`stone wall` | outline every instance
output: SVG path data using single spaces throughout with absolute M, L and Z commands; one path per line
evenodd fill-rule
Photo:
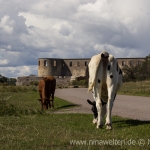
M 59 87 L 64 87 L 69 85 L 71 80 L 71 76 L 55 76 L 56 80 L 56 86 Z
M 86 68 L 90 60 L 91 59 L 86 59 L 87 58 L 83 59 L 64 59 L 64 61 L 66 68 L 64 66 L 62 70 L 63 71 L 63 75 L 68 75 L 77 77 L 81 76 L 85 76 L 86 70 Z
M 43 77 L 31 76 L 25 76 L 21 77 L 18 77 L 17 80 L 16 85 L 18 86 L 22 86 L 23 85 L 27 86 L 31 85 L 31 82 L 35 82 L 33 81 L 39 82 L 42 78 Z M 56 79 L 56 84 L 58 87 L 61 86 L 67 86 L 71 83 L 70 82 L 71 77 L 69 76 L 54 76 Z
M 121 68 L 123 68 L 125 65 L 132 66 L 140 65 L 144 60 L 144 58 L 117 58 L 118 63 Z
M 43 77 L 31 76 L 21 76 L 23 77 L 18 77 L 17 80 L 16 85 L 19 86 L 26 85 L 26 86 L 30 85 L 31 82 L 35 81 L 39 82 L 42 78 Z

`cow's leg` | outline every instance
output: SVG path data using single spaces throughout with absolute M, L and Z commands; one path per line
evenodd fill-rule
M 98 118 L 97 123 L 97 128 L 101 128 L 103 125 L 102 112 L 102 105 L 100 99 L 99 101 L 97 97 L 96 101 L 96 105 L 98 113 L 98 117 L 96 118 Z
M 50 102 L 51 98 L 50 100 L 51 96 L 50 91 L 48 94 L 47 92 L 48 103 L 48 107 L 51 108 L 51 103 Z
M 113 87 L 108 87 L 108 96 L 107 109 L 106 121 L 105 126 L 106 124 L 106 129 L 112 129 L 112 123 L 111 116 L 113 104 L 114 98 L 114 89 L 116 89 L 112 86 Z
M 41 101 L 41 110 L 44 110 L 44 105 Z
M 51 103 L 52 101 L 52 108 L 54 108 L 54 101 L 52 99 Z
M 49 100 L 49 106 L 51 109 L 51 100 Z
M 48 104 L 47 103 L 45 107 L 46 107 L 47 110 L 48 108 Z
M 106 114 L 106 105 L 105 103 L 102 107 L 102 119 L 104 122 L 104 118 Z
M 45 108 L 44 102 L 42 98 L 41 103 L 41 110 L 43 111 Z
M 97 122 L 97 128 L 101 128 L 103 126 L 103 122 L 102 111 L 102 103 L 100 98 L 101 96 L 101 90 L 102 84 L 99 84 L 97 87 L 99 88 L 96 88 L 94 94 L 95 92 L 96 105 L 98 114 L 98 118 L 97 116 L 98 119 Z
M 42 110 L 48 109 L 47 104 L 44 103 L 46 102 L 42 102 Z
M 54 96 L 52 94 L 50 97 L 49 104 L 50 108 L 54 108 L 54 101 L 53 103 L 54 99 Z
M 40 89 L 39 91 L 40 98 L 41 104 L 41 109 L 42 111 L 44 107 L 43 104 L 42 95 L 42 91 Z
M 104 118 L 106 114 L 106 105 L 102 105 L 102 104 L 101 102 L 101 106 L 100 119 L 100 126 L 101 128 L 104 124 Z
M 51 98 L 52 96 L 52 101 L 51 99 L 52 104 L 52 108 L 54 108 L 54 93 L 52 93 Z

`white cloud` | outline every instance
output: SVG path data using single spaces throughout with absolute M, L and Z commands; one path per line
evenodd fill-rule
M 149 43 L 150 36 L 149 34 L 150 14 L 149 9 L 150 1 L 148 0 L 108 0 L 62 0 L 58 2 L 54 0 L 31 0 L 6 0 L 8 1 L 0 0 L 1 9 L 0 10 L 0 63 L 1 71 L 7 76 L 20 76 L 24 74 L 34 74 L 38 58 L 41 57 L 73 58 L 84 57 L 89 58 L 105 49 L 117 57 L 144 57 L 149 54 L 150 41 Z M 21 68 L 21 66 L 26 66 Z
M 14 20 L 10 20 L 10 17 L 6 15 L 7 16 L 4 16 L 1 20 L 0 25 L 0 29 L 7 34 L 12 34 L 14 30 L 13 27 L 15 23 L 15 21 Z
M 26 18 L 25 25 L 26 23 L 27 27 L 32 26 L 40 28 L 43 30 L 44 30 L 50 27 L 51 21 L 49 18 L 45 17 L 42 15 L 38 15 L 32 14 L 29 12 L 20 12 L 18 16 L 24 16 L 22 17 Z
M 8 64 L 8 60 L 6 59 L 2 59 L 4 60 L 0 60 L 0 64 L 4 65 Z
M 4 76 L 17 78 L 19 76 L 27 76 L 31 74 L 37 75 L 37 66 L 31 66 L 33 65 L 29 66 L 24 66 L 10 67 L 3 67 L 5 68 L 1 67 L 0 68 L 0 73 Z

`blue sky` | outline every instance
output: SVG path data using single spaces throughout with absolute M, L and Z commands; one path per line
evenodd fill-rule
M 94 55 L 99 53 L 105 49 L 106 50 L 117 58 L 124 57 L 144 57 L 150 54 L 150 41 L 149 43 L 150 35 L 150 10 L 149 12 L 150 4 L 150 0 L 60 0 L 62 1 L 54 0 L 0 0 L 1 9 L 0 10 L 0 74 L 9 77 L 15 77 L 33 74 L 37 75 L 37 66 L 38 58 L 46 57 L 65 58 L 90 58 Z

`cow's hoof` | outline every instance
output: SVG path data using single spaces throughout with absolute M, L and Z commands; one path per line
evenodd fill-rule
M 93 124 L 97 124 L 97 119 L 93 119 Z
M 102 128 L 104 126 L 102 125 L 97 125 L 97 129 Z
M 107 130 L 112 130 L 112 125 L 111 124 L 107 124 L 106 127 Z

